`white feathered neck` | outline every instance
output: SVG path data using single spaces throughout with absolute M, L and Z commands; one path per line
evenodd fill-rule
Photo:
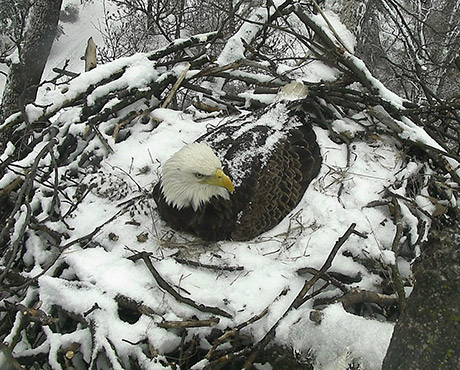
M 202 176 L 213 176 L 217 169 L 221 169 L 221 163 L 210 147 L 203 143 L 192 143 L 183 147 L 164 163 L 162 170 L 162 192 L 168 204 L 179 209 L 190 206 L 196 211 L 201 205 L 207 202 L 214 196 L 229 199 L 229 194 L 227 189 L 217 186 L 202 183 Z

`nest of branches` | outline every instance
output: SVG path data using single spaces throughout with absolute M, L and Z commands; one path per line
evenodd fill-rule
M 401 100 L 398 105 L 345 45 L 329 23 L 317 21 L 323 16 L 319 7 L 305 8 L 288 1 L 281 7 L 260 9 L 267 14 L 265 19 L 255 16 L 244 23 L 254 32 L 236 35 L 226 42 L 221 57 L 228 48 L 242 48 L 241 56 L 222 64 L 216 56 L 209 54 L 209 45 L 222 41 L 219 33 L 201 35 L 176 42 L 158 51 L 119 62 L 116 68 L 102 66 L 79 77 L 60 69 L 58 78 L 53 83 L 60 97 L 47 104 L 31 104 L 5 121 L 0 128 L 3 137 L 8 137 L 0 163 L 0 251 L 1 315 L 0 338 L 4 344 L 3 351 L 16 353 L 16 361 L 29 368 L 105 368 L 147 368 L 147 360 L 169 368 L 188 368 L 203 360 L 203 369 L 249 368 L 266 355 L 281 321 L 293 310 L 313 301 L 311 320 L 321 323 L 321 309 L 329 304 L 338 302 L 355 314 L 368 316 L 377 314 L 393 321 L 405 304 L 404 288 L 411 283 L 401 277 L 396 264 L 389 269 L 375 260 L 355 259 L 384 279 L 379 292 L 352 288 L 360 276 L 346 276 L 328 271 L 335 257 L 351 235 L 366 239 L 353 222 L 336 242 L 321 269 L 306 267 L 297 272 L 306 282 L 288 307 L 261 339 L 255 340 L 247 332 L 271 311 L 271 305 L 249 319 L 224 329 L 213 329 L 222 318 L 232 318 L 232 314 L 222 308 L 206 305 L 186 296 L 156 269 L 151 253 L 134 251 L 128 260 L 143 264 L 150 274 L 152 283 L 177 303 L 207 315 L 207 320 L 192 316 L 180 321 L 162 320 L 153 324 L 176 334 L 181 339 L 175 349 L 160 354 L 146 336 L 131 344 L 141 349 L 134 355 L 122 354 L 109 336 L 104 338 L 92 316 L 100 307 L 96 304 L 85 312 L 73 312 L 57 305 L 42 311 L 38 281 L 42 276 L 64 277 L 67 266 L 63 256 L 74 245 L 85 249 L 101 245 L 92 239 L 104 226 L 133 209 L 138 202 L 149 198 L 148 192 L 141 189 L 137 196 L 121 203 L 118 212 L 82 237 L 72 238 L 68 221 L 91 190 L 98 186 L 94 182 L 81 180 L 90 172 L 96 174 L 103 159 L 116 150 L 116 145 L 128 138 L 137 124 L 156 128 L 151 114 L 156 108 L 169 106 L 179 109 L 192 105 L 206 116 L 233 114 L 266 106 L 282 87 L 297 79 L 299 71 L 314 60 L 319 60 L 339 72 L 340 77 L 332 82 L 303 83 L 308 89 L 308 95 L 291 102 L 293 108 L 299 106 L 311 113 L 314 124 L 328 131 L 332 141 L 346 146 L 348 162 L 353 158 L 353 144 L 364 141 L 371 142 L 383 136 L 388 137 L 400 148 L 405 161 L 419 163 L 401 193 L 397 178 L 379 201 L 367 205 L 386 208 L 396 230 L 390 250 L 411 262 L 429 229 L 453 225 L 460 215 L 456 203 L 460 182 L 457 172 L 460 159 L 458 102 L 445 102 L 424 106 Z M 122 321 L 135 323 L 143 316 L 154 318 L 166 314 L 156 311 L 146 302 L 118 294 L 114 299 Z M 136 61 L 150 65 L 151 75 L 141 87 L 126 85 L 125 74 Z M 244 272 L 244 266 L 207 265 L 178 257 L 177 262 L 215 274 Z M 304 53 L 300 57 L 283 50 L 289 70 L 280 73 L 280 58 L 272 46 L 292 39 Z M 357 134 L 337 131 L 332 123 L 346 117 L 364 128 Z M 407 226 L 402 220 L 407 209 L 418 221 L 418 238 L 407 241 Z M 123 199 L 130 190 L 115 182 L 111 187 L 107 179 L 105 191 L 114 199 Z M 44 254 L 41 259 L 27 257 L 27 243 L 37 237 Z M 67 333 L 74 333 L 87 329 L 92 344 L 83 344 L 84 340 L 62 340 Z M 422 209 L 415 199 L 422 193 L 433 205 L 433 213 Z M 320 293 L 332 286 L 342 292 L 332 297 L 322 297 Z M 68 122 L 66 112 L 71 109 L 79 110 L 78 118 Z M 192 328 L 204 328 L 204 335 L 190 335 Z M 62 334 L 60 344 L 50 338 L 57 334 Z M 287 364 L 298 361 L 291 357 Z M 291 26 L 294 18 L 298 28 Z M 50 228 L 53 223 L 62 227 Z

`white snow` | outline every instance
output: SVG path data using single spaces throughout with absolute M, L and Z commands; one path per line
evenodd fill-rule
M 268 13 L 266 8 L 258 7 L 249 18 L 252 22 L 246 22 L 230 39 L 226 44 L 225 48 L 216 61 L 217 64 L 223 66 L 237 61 L 244 58 L 244 53 L 245 49 L 243 41 L 248 44 L 256 35 L 268 18 Z
M 102 35 L 98 29 L 104 22 L 104 4 L 110 7 L 106 10 L 111 10 L 110 2 L 104 1 L 86 1 L 82 4 L 80 0 L 63 0 L 62 10 L 69 5 L 73 5 L 79 10 L 78 21 L 74 23 L 67 23 L 60 22 L 60 25 L 63 29 L 64 34 L 59 37 L 53 44 L 43 76 L 43 80 L 49 80 L 56 76 L 52 69 L 56 67 L 62 68 L 68 59 L 68 65 L 67 69 L 72 72 L 79 73 L 84 72 L 84 60 L 80 59 L 84 55 L 88 39 L 92 37 L 97 46 L 102 46 L 103 42 Z
M 284 320 L 279 330 L 279 339 L 292 345 L 295 350 L 306 351 L 310 348 L 315 348 L 318 363 L 323 367 L 327 367 L 331 363 L 337 362 L 337 358 L 348 352 L 351 358 L 359 359 L 365 369 L 380 369 L 393 329 L 391 324 L 363 318 L 347 313 L 340 304 L 334 304 L 324 309 L 321 324 L 317 324 L 309 320 L 310 309 L 305 308 L 295 311 Z
M 328 9 L 324 9 L 320 15 L 319 11 L 317 14 L 311 15 L 311 19 L 317 24 L 322 27 L 323 31 L 327 33 L 332 40 L 336 40 L 339 45 L 343 45 L 349 52 L 353 53 L 356 45 L 356 40 L 351 31 L 347 29 L 345 25 L 340 21 L 339 15 Z

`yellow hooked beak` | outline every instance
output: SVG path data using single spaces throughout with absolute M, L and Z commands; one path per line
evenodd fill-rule
M 211 176 L 203 180 L 203 182 L 208 184 L 211 185 L 219 186 L 225 188 L 231 193 L 233 193 L 234 189 L 233 185 L 230 179 L 221 169 L 217 169 L 214 176 Z

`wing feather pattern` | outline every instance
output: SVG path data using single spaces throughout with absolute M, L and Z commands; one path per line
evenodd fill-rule
M 229 175 L 236 189 L 228 201 L 222 198 L 213 198 L 195 212 L 191 207 L 179 210 L 168 205 L 162 196 L 159 183 L 154 190 L 154 196 L 161 216 L 172 228 L 193 233 L 206 240 L 219 240 L 228 239 L 238 241 L 249 240 L 274 227 L 298 204 L 311 181 L 317 176 L 321 165 L 321 157 L 315 134 L 304 112 L 289 111 L 282 103 L 255 114 L 251 114 L 229 121 L 205 134 L 197 140 L 209 144 L 221 161 L 225 172 Z

